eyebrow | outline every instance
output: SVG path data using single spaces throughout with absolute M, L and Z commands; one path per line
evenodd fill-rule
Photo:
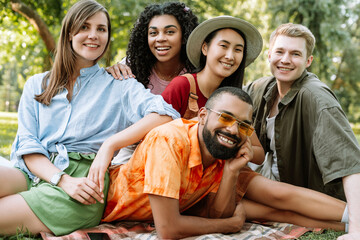
M 220 40 L 220 42 L 225 42 L 223 43 L 231 44 L 229 41 L 225 40 Z M 236 46 L 239 46 L 244 48 L 244 45 L 242 44 L 236 44 Z
M 246 120 L 240 120 L 234 116 L 234 114 L 228 111 L 224 110 L 222 111 L 218 111 L 221 112 L 222 112 L 232 116 L 233 117 L 239 122 L 244 122 L 250 125 L 252 124 L 252 121 Z
M 167 29 L 168 28 L 174 27 L 175 28 L 179 28 L 177 26 L 173 25 L 167 25 L 163 28 Z M 156 29 L 159 27 L 153 26 L 149 26 L 149 29 Z
M 97 27 L 100 27 L 98 26 L 102 27 L 106 27 L 107 29 L 107 25 L 103 24 L 98 24 Z M 84 25 L 92 25 L 88 22 L 84 22 Z

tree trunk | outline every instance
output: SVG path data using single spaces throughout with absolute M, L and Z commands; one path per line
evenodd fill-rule
M 30 22 L 35 28 L 39 33 L 41 37 L 44 42 L 49 54 L 48 60 L 50 64 L 45 64 L 45 66 L 48 65 L 52 65 L 53 62 L 51 57 L 53 56 L 55 49 L 56 44 L 54 39 L 47 26 L 45 23 L 37 13 L 31 8 L 19 0 L 10 0 L 11 4 L 12 10 L 20 14 L 29 20 Z M 49 69 L 44 69 L 47 70 Z

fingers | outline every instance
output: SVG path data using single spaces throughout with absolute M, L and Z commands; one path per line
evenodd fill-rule
M 119 68 L 115 68 L 116 73 L 118 74 L 122 73 L 122 75 L 123 75 L 125 79 L 131 78 L 135 78 L 135 74 L 134 76 L 130 68 L 130 67 L 127 66 L 127 65 L 119 63 L 118 62 L 116 66 Z
M 99 189 L 99 192 L 102 198 L 104 197 L 104 193 L 103 192 L 104 188 L 105 174 L 106 170 L 104 171 L 98 170 L 94 170 L 91 167 L 88 175 L 88 179 L 92 181 L 92 182 L 96 184 Z
M 80 202 L 81 203 L 88 205 L 95 204 L 96 202 L 97 201 L 101 203 L 104 203 L 104 201 L 102 197 L 101 198 L 101 193 L 97 185 L 90 180 L 86 178 L 84 178 L 85 180 L 83 184 L 81 185 L 76 193 L 73 198 Z
M 88 178 L 84 177 L 80 178 L 75 178 L 68 175 L 63 175 L 65 176 L 64 180 L 62 177 L 62 180 L 58 186 L 62 188 L 68 195 L 79 202 L 88 205 L 97 203 L 95 202 L 97 201 L 101 203 L 104 203 L 103 196 L 103 194 L 98 186 L 98 185 Z
M 126 65 L 121 63 L 118 63 L 110 67 L 107 67 L 105 70 L 109 73 L 116 79 L 121 80 L 131 78 L 135 78 L 135 76 L 132 72 L 130 68 Z
M 87 198 L 88 201 L 92 199 L 92 200 L 94 199 L 101 203 L 104 203 L 103 196 L 102 198 L 103 193 L 102 192 L 98 186 L 98 185 L 91 181 L 87 179 L 86 184 L 84 187 L 84 192 L 86 192 L 88 194 L 90 198 Z M 91 202 L 95 203 L 94 201 Z
M 104 197 L 103 191 L 104 189 L 104 184 L 105 174 L 102 172 L 100 172 L 98 182 L 97 182 L 99 187 L 100 193 L 101 191 L 101 196 Z
M 111 67 L 109 67 L 105 68 L 106 71 L 112 75 L 115 79 L 119 79 L 119 78 L 115 73 L 115 71 L 112 65 Z
M 238 158 L 243 157 L 247 160 L 250 161 L 252 159 L 253 155 L 253 150 L 250 139 L 248 136 L 246 141 L 242 146 L 239 151 L 237 156 Z

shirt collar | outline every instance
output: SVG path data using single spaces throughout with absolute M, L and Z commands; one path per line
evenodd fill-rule
M 282 104 L 285 105 L 289 104 L 295 97 L 299 91 L 302 87 L 302 83 L 304 79 L 308 74 L 307 70 L 304 70 L 304 71 L 300 77 L 296 80 L 295 80 L 290 89 L 286 94 L 282 100 L 281 101 Z
M 202 167 L 202 160 L 199 142 L 198 134 L 199 122 L 191 127 L 189 131 L 190 141 L 190 156 L 188 163 L 188 167 L 191 168 L 201 165 Z M 212 169 L 219 164 L 223 164 L 222 163 L 224 160 L 217 159 L 214 163 L 209 166 L 208 168 L 212 168 Z
M 304 70 L 304 71 L 301 76 L 297 79 L 296 79 L 288 92 L 281 101 L 282 104 L 285 105 L 289 104 L 295 97 L 296 95 L 302 87 L 302 85 L 303 81 L 308 74 L 307 70 Z M 267 88 L 266 94 L 264 96 L 265 101 L 268 102 L 275 99 L 275 97 L 277 93 L 277 86 L 275 77 L 273 77 L 269 84 Z
M 80 72 L 80 76 L 86 76 L 92 74 L 96 72 L 100 69 L 100 67 L 96 62 L 96 64 L 90 67 L 81 69 Z
M 198 136 L 198 131 L 199 123 L 198 123 L 194 125 L 189 129 L 190 145 L 190 159 L 189 157 L 188 167 L 191 168 L 200 165 L 202 165 L 201 153 L 200 148 Z

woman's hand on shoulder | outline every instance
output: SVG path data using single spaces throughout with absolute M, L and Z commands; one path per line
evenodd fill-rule
M 119 62 L 114 65 L 106 68 L 105 70 L 112 75 L 115 79 L 122 80 L 123 80 L 124 77 L 126 79 L 131 78 L 135 78 L 135 76 L 132 72 L 130 68 L 125 64 L 123 64 Z

